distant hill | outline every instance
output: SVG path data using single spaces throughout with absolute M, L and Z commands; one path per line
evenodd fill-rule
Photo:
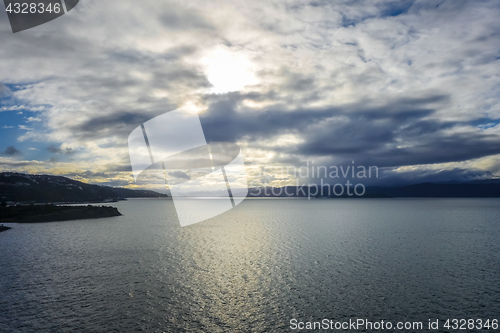
M 100 202 L 120 200 L 126 198 L 138 198 L 167 197 L 167 195 L 152 191 L 138 190 L 133 190 L 88 184 L 60 176 L 42 175 L 32 175 L 28 174 L 4 172 L 0 174 L 0 202 L 20 202 L 43 203 L 63 203 Z
M 500 184 L 495 180 L 489 180 L 487 181 L 482 181 L 463 183 L 457 183 L 453 184 L 447 183 L 425 183 L 399 187 L 367 187 L 366 195 L 380 194 L 395 197 L 477 197 L 500 197 Z
M 495 179 L 490 180 L 478 181 L 463 183 L 424 183 L 412 185 L 396 187 L 368 186 L 363 197 L 368 198 L 412 197 L 450 197 L 472 198 L 495 197 L 500 197 L 500 182 Z M 308 188 L 305 186 L 302 188 L 294 186 L 289 186 L 281 188 L 274 188 L 270 187 L 262 188 L 253 188 L 249 189 L 249 197 L 308 197 Z M 326 197 L 349 197 L 345 192 L 340 196 L 331 195 L 333 192 L 331 187 L 323 186 L 323 195 L 321 195 L 321 189 L 319 189 L 318 195 L 314 194 L 318 191 L 314 186 L 310 189 L 311 197 L 319 196 Z M 336 190 L 340 194 L 340 187 Z M 353 192 L 352 187 L 350 192 Z M 353 195 L 352 197 L 359 197 Z

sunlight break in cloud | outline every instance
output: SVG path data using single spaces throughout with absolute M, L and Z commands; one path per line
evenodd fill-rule
M 252 70 L 252 65 L 248 59 L 242 54 L 232 51 L 228 47 L 220 46 L 208 54 L 202 61 L 206 69 L 207 80 L 213 85 L 210 92 L 220 94 L 236 91 L 241 91 L 244 87 L 256 84 L 257 80 Z

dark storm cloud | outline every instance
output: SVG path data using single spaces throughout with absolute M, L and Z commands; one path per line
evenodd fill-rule
M 457 162 L 492 155 L 500 153 L 500 141 L 497 135 L 488 134 L 478 128 L 473 131 L 451 133 L 446 133 L 445 130 L 464 127 L 468 123 L 460 122 L 445 122 L 437 120 L 420 120 L 425 113 L 418 114 L 412 111 L 405 119 L 400 115 L 396 117 L 391 117 L 386 114 L 375 121 L 366 117 L 350 117 L 348 121 L 337 125 L 333 123 L 329 126 L 312 131 L 303 136 L 307 141 L 285 152 L 309 156 L 322 156 L 333 155 L 360 161 L 374 161 L 380 166 L 404 166 L 418 164 L 425 164 Z
M 498 137 L 485 134 L 480 132 L 472 134 L 468 133 L 446 135 L 437 130 L 425 136 L 416 136 L 406 135 L 403 131 L 398 133 L 392 126 L 374 126 L 369 123 L 357 121 L 336 131 L 325 134 L 321 133 L 309 137 L 307 142 L 287 152 L 291 152 L 309 156 L 336 156 L 347 161 L 352 159 L 363 164 L 369 163 L 384 167 L 395 167 L 412 165 L 457 162 L 493 155 L 500 153 L 500 141 Z M 397 146 L 401 142 L 406 142 L 407 145 Z M 434 128 L 440 128 L 437 124 Z
M 357 104 L 344 107 L 330 108 L 303 108 L 290 111 L 285 111 L 275 107 L 260 111 L 249 110 L 241 111 L 234 111 L 238 106 L 239 100 L 248 97 L 234 94 L 221 99 L 213 103 L 207 111 L 200 116 L 208 141 L 225 141 L 234 142 L 246 137 L 254 139 L 260 139 L 277 136 L 287 133 L 293 133 L 306 136 L 306 130 L 312 126 L 320 126 L 315 132 L 319 130 L 326 133 L 334 133 L 337 129 L 347 134 L 354 129 L 358 130 L 371 128 L 380 135 L 383 127 L 387 132 L 393 132 L 396 125 L 401 126 L 405 124 L 410 125 L 412 121 L 431 115 L 435 110 L 424 107 L 429 103 L 444 100 L 447 96 L 436 96 L 420 99 L 402 99 L 389 103 L 382 107 L 370 108 L 364 105 Z M 336 120 L 340 121 L 340 125 L 336 125 Z
M 10 146 L 6 148 L 6 150 L 1 154 L 9 156 L 18 156 L 22 155 L 22 152 L 17 149 L 13 146 Z
M 273 138 L 285 134 L 294 134 L 304 141 L 300 144 L 281 147 L 269 147 L 273 152 L 282 154 L 286 160 L 291 155 L 298 155 L 308 158 L 334 156 L 347 162 L 353 159 L 361 163 L 370 162 L 381 167 L 390 167 L 463 161 L 496 154 L 500 154 L 500 140 L 496 135 L 488 134 L 476 126 L 473 131 L 456 131 L 451 134 L 445 131 L 471 126 L 471 122 L 446 121 L 433 117 L 436 110 L 429 105 L 448 102 L 448 96 L 436 95 L 420 98 L 409 98 L 397 99 L 379 107 L 357 104 L 339 108 L 296 109 L 289 112 L 271 108 L 265 111 L 236 111 L 239 99 L 247 97 L 234 94 L 214 102 L 209 109 L 201 118 L 207 140 L 211 142 L 224 141 L 234 142 L 239 140 L 256 141 Z M 498 120 L 481 118 L 472 122 L 477 124 L 492 122 L 498 124 Z
M 146 111 L 130 111 L 122 112 L 106 113 L 101 116 L 95 116 L 79 123 L 71 127 L 71 130 L 74 136 L 83 139 L 99 139 L 111 137 L 119 137 L 123 146 L 128 145 L 126 140 L 131 131 L 145 122 L 161 114 L 165 113 L 166 110 L 171 110 L 176 109 L 176 105 L 170 105 L 166 104 L 165 106 L 151 109 Z
M 87 120 L 77 125 L 72 127 L 72 132 L 85 138 L 101 138 L 116 135 L 124 137 L 128 136 L 133 129 L 151 118 L 152 116 L 145 112 L 118 112 L 111 114 L 105 114 L 101 116 L 97 116 Z

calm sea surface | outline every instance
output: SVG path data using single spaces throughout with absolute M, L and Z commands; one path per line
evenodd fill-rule
M 427 325 L 428 319 L 469 318 L 500 319 L 500 199 L 375 199 L 293 200 L 251 199 L 219 217 L 184 228 L 179 227 L 172 201 L 157 199 L 132 199 L 114 204 L 124 216 L 115 218 L 36 224 L 11 224 L 13 229 L 0 234 L 0 332 L 292 332 L 290 320 L 319 321 L 325 318 L 341 321 L 363 318 L 373 321 L 422 321 Z

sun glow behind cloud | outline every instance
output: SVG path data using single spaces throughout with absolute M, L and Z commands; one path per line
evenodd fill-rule
M 257 83 L 257 79 L 252 70 L 252 65 L 246 56 L 240 53 L 232 51 L 227 46 L 219 46 L 214 51 L 210 52 L 208 56 L 203 59 L 203 63 L 206 69 L 206 74 L 209 81 L 212 85 L 210 92 L 218 94 L 243 90 L 245 86 L 253 85 Z

